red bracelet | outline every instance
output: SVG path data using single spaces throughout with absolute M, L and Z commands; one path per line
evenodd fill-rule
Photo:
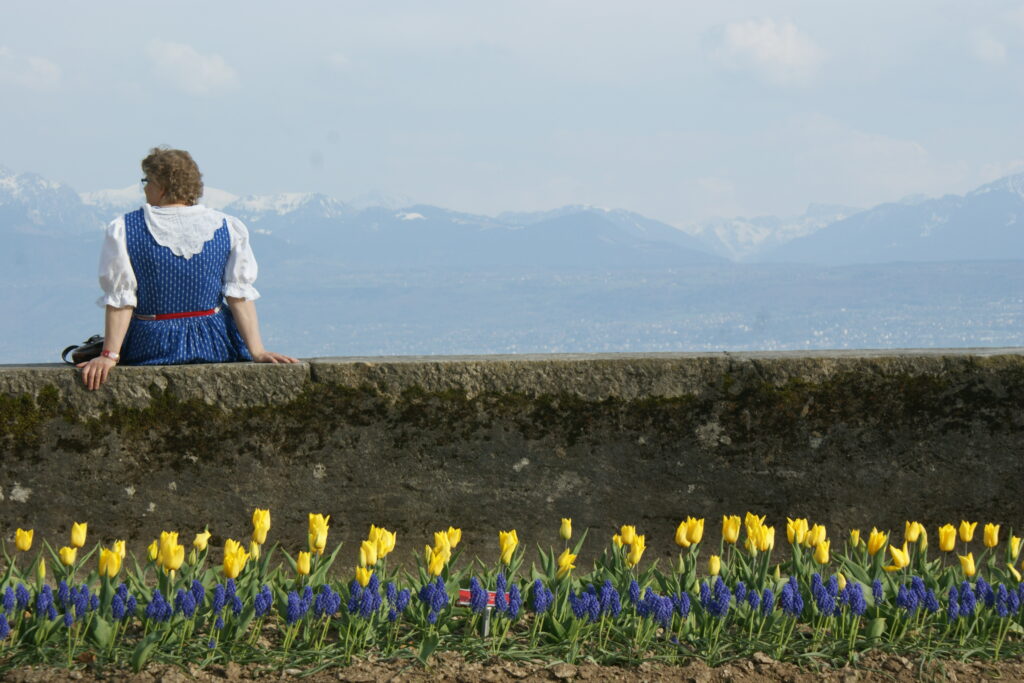
M 108 358 L 112 360 L 116 363 L 119 361 L 120 357 L 119 353 L 104 349 L 100 355 L 104 357 Z

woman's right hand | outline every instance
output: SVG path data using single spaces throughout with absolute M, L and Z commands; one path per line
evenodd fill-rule
M 281 363 L 299 363 L 298 359 L 274 352 L 264 350 L 264 351 L 252 355 L 254 362 L 263 363 L 272 363 L 276 364 Z
M 88 390 L 96 390 L 106 381 L 112 368 L 116 365 L 115 361 L 107 357 L 99 356 L 86 362 L 77 364 L 76 367 L 82 368 L 82 379 L 84 384 Z

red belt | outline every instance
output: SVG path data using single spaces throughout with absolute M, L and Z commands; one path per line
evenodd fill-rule
M 221 307 L 217 305 L 214 309 L 199 311 L 172 313 L 147 315 L 145 314 L 134 314 L 134 318 L 149 321 L 209 316 L 218 313 Z

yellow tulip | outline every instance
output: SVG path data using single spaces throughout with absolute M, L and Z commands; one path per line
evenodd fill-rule
M 1020 572 L 1015 567 L 1013 562 L 1008 562 L 1006 565 L 1009 570 L 1014 577 L 1019 583 L 1022 579 Z
M 118 554 L 121 560 L 124 560 L 126 556 L 126 542 L 123 540 L 116 540 L 112 546 L 112 550 Z
M 572 533 L 572 522 L 571 518 L 561 518 L 561 523 L 560 527 L 559 534 L 562 539 L 567 541 L 571 539 Z
M 359 552 L 360 562 L 360 566 L 365 567 L 372 567 L 376 565 L 377 561 L 377 548 L 375 543 L 368 540 L 361 542 Z
M 891 545 L 889 547 L 892 558 L 892 565 L 884 567 L 885 571 L 893 572 L 904 568 L 909 565 L 909 553 L 906 540 L 901 548 L 897 548 Z
M 447 531 L 442 530 L 434 533 L 434 548 L 448 547 L 449 551 L 452 547 L 449 535 L 448 535 Z
M 59 556 L 62 563 L 66 566 L 71 566 L 75 563 L 77 555 L 77 548 L 65 546 L 59 549 Z
M 923 528 L 919 522 L 913 521 L 905 521 L 905 532 L 904 537 L 907 542 L 912 543 L 917 543 Z
M 251 557 L 252 561 L 258 561 L 260 557 L 261 551 L 261 545 L 254 540 L 252 540 L 249 546 L 249 550 Z
M 985 547 L 992 548 L 998 546 L 998 540 L 1000 525 L 996 524 L 986 523 L 984 527 L 983 539 Z
M 462 532 L 461 528 L 456 528 L 449 526 L 447 533 L 449 546 L 453 549 L 457 547 L 461 540 Z
M 380 528 L 376 543 L 377 554 L 378 560 L 382 559 L 392 552 L 395 548 L 397 535 L 396 532 L 391 532 L 383 528 Z
M 1009 549 L 1010 555 L 1012 560 L 1016 561 L 1019 555 L 1021 548 L 1021 538 L 1016 536 L 1011 535 L 1008 542 Z
M 837 573 L 837 580 L 839 592 L 845 590 L 847 584 L 847 580 L 843 573 Z
M 705 518 L 698 518 L 687 517 L 686 523 L 687 525 L 687 539 L 692 544 L 696 544 L 701 542 L 703 535 Z
M 623 525 L 620 530 L 620 534 L 623 544 L 632 545 L 633 542 L 636 536 L 636 528 L 632 525 Z
M 87 523 L 74 523 L 71 530 L 70 539 L 70 545 L 76 548 L 80 548 L 83 547 L 86 541 L 87 529 Z
M 614 534 L 612 538 L 613 543 L 616 548 L 621 548 L 624 544 L 624 543 L 620 534 Z
M 562 578 L 572 571 L 576 567 L 573 563 L 577 557 L 577 555 L 570 553 L 567 547 L 557 559 L 558 567 L 557 578 Z
M 231 579 L 237 578 L 244 568 L 250 556 L 245 550 L 242 544 L 232 539 L 226 539 L 224 547 L 224 554 L 222 566 L 222 570 L 225 577 Z
M 744 521 L 744 525 L 749 527 L 754 526 L 754 527 L 761 526 L 765 523 L 766 516 L 759 516 L 749 512 L 749 511 L 745 513 Z
M 40 557 L 38 561 L 37 568 L 37 580 L 40 585 L 45 581 L 46 575 L 46 564 L 44 560 Z
M 304 576 L 310 574 L 311 553 L 306 551 L 299 551 L 296 562 L 296 570 L 298 574 Z
M 261 545 L 265 544 L 268 531 L 271 527 L 271 518 L 269 509 L 261 509 L 257 508 L 253 510 L 252 518 L 253 530 L 251 540 Z
M 977 524 L 977 522 L 970 523 L 966 521 L 962 520 L 959 527 L 959 532 L 960 540 L 966 543 L 972 542 Z
M 160 561 L 165 571 L 175 571 L 179 569 L 184 561 L 185 550 L 183 545 L 176 544 L 161 551 Z
M 939 538 L 939 547 L 941 551 L 948 552 L 952 551 L 954 549 L 956 540 L 956 528 L 950 523 L 938 528 Z
M 687 523 L 684 519 L 678 526 L 676 530 L 674 540 L 677 545 L 682 548 L 688 548 L 691 544 L 687 536 Z
M 631 568 L 637 565 L 640 561 L 645 549 L 645 536 L 637 534 L 635 537 L 626 558 L 626 565 Z
M 428 574 L 431 576 L 439 576 L 443 571 L 446 561 L 443 554 L 433 551 L 428 559 L 427 566 Z
M 15 533 L 15 544 L 18 550 L 25 552 L 28 552 L 31 548 L 34 534 L 34 530 L 25 530 L 18 528 Z
M 827 533 L 825 525 L 815 524 L 807 533 L 804 542 L 805 547 L 815 547 L 820 543 L 827 538 Z
M 888 538 L 887 534 L 879 531 L 873 527 L 868 539 L 868 549 L 869 555 L 873 556 L 886 545 Z
M 99 554 L 99 573 L 101 577 L 105 576 L 111 578 L 115 577 L 118 573 L 121 567 L 122 556 L 115 550 L 109 550 L 105 548 L 101 548 Z
M 149 545 L 147 549 L 147 556 L 150 561 L 154 561 L 157 559 L 159 552 L 159 548 L 158 541 L 154 539 Z
M 355 577 L 360 586 L 365 588 L 368 584 L 373 574 L 373 570 L 365 567 L 355 567 Z
M 826 540 L 821 540 L 815 547 L 814 558 L 816 562 L 823 565 L 828 564 L 829 560 L 830 541 Z
M 208 529 L 196 534 L 193 541 L 193 547 L 202 552 L 207 549 L 211 533 Z
M 514 552 L 519 543 L 517 533 L 514 529 L 510 531 L 499 531 L 499 542 L 501 554 L 501 562 L 505 564 L 510 564 Z
M 712 576 L 716 576 L 720 573 L 721 565 L 721 561 L 720 556 L 716 555 L 711 555 L 708 562 L 709 574 Z
M 860 529 L 854 529 L 849 532 L 849 541 L 851 548 L 858 548 L 861 542 L 860 533 Z
M 966 577 L 973 577 L 976 572 L 975 561 L 974 563 L 973 552 L 969 552 L 966 556 L 958 555 L 961 565 L 961 567 Z
M 741 522 L 740 517 L 735 515 L 731 516 L 723 516 L 722 521 L 722 536 L 725 542 L 736 544 L 739 537 Z
M 791 519 L 787 517 L 787 539 L 790 544 L 802 544 L 808 532 L 808 520 L 804 518 Z
M 322 555 L 325 551 L 329 527 L 330 515 L 325 516 L 321 514 L 317 514 L 309 513 L 308 536 L 310 551 Z

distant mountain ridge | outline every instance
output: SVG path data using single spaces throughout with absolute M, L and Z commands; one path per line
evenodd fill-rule
M 683 230 L 631 211 L 584 205 L 569 205 L 546 211 L 504 213 L 488 217 L 422 204 L 403 204 L 402 199 L 371 193 L 350 204 L 317 192 L 240 196 L 208 187 L 203 202 L 243 218 L 257 234 L 281 250 L 273 258 L 331 260 L 343 265 L 373 268 L 509 266 L 637 268 L 737 262 L 794 262 L 832 265 L 878 262 L 1024 258 L 1024 173 L 990 182 L 966 194 L 931 198 L 915 197 L 862 210 L 844 206 L 811 204 L 803 215 L 786 218 L 772 216 L 710 219 Z M 0 234 L 18 233 L 18 261 L 24 263 L 32 248 L 31 236 L 98 240 L 98 231 L 113 215 L 137 207 L 143 198 L 140 186 L 78 194 L 66 186 L 30 173 L 17 173 L 0 167 Z M 382 205 L 363 205 L 376 200 Z

